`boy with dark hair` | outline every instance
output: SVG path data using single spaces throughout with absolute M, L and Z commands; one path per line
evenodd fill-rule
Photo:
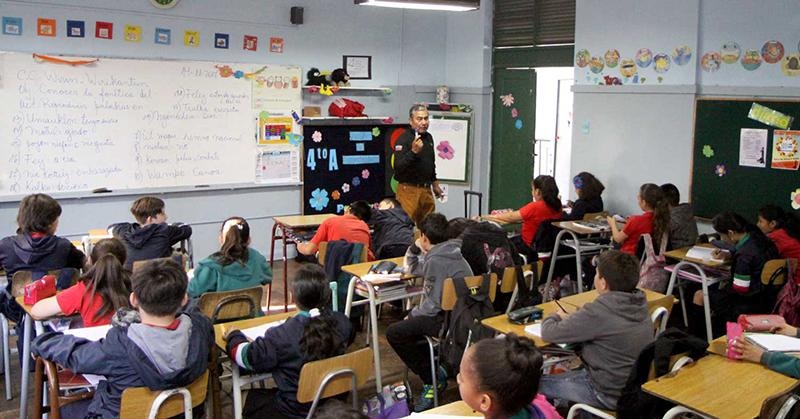
M 433 407 L 433 391 L 443 392 L 447 385 L 447 375 L 443 368 L 439 367 L 438 378 L 439 389 L 433 389 L 429 353 L 425 336 L 438 336 L 443 324 L 444 314 L 441 308 L 443 285 L 446 278 L 461 278 L 471 276 L 473 272 L 461 254 L 460 241 L 450 240 L 447 234 L 448 222 L 444 215 L 437 213 L 427 215 L 420 225 L 421 236 L 408 250 L 405 256 L 405 264 L 409 272 L 423 277 L 425 295 L 420 304 L 412 310 L 405 320 L 391 324 L 388 328 L 386 334 L 388 342 L 408 367 L 422 379 L 424 386 L 415 406 L 415 411 L 422 411 Z
M 106 376 L 106 380 L 100 382 L 92 399 L 70 404 L 61 409 L 62 417 L 77 417 L 94 416 L 106 418 L 118 417 L 122 393 L 126 388 L 146 386 L 152 390 L 162 390 L 189 385 L 207 369 L 209 352 L 213 339 L 213 332 L 210 321 L 196 310 L 180 313 L 181 307 L 189 300 L 186 291 L 188 280 L 183 268 L 172 260 L 149 262 L 132 276 L 132 292 L 130 299 L 132 306 L 138 310 L 141 322 L 114 326 L 107 334 L 105 338 L 95 342 L 57 332 L 46 333 L 35 340 L 32 346 L 33 353 L 67 368 L 76 373 L 86 373 Z
M 597 258 L 597 267 L 594 284 L 599 295 L 596 300 L 571 313 L 560 310 L 546 318 L 542 324 L 542 339 L 555 343 L 581 343 L 580 354 L 585 368 L 557 375 L 543 375 L 539 392 L 547 397 L 587 404 L 598 408 L 614 410 L 632 367 L 643 348 L 653 340 L 653 328 L 649 315 L 645 294 L 636 288 L 639 277 L 639 262 L 631 255 L 613 249 L 600 254 Z
M 18 271 L 30 271 L 43 274 L 49 271 L 65 268 L 81 269 L 84 265 L 85 255 L 73 246 L 70 241 L 55 235 L 62 210 L 58 202 L 47 194 L 33 194 L 25 197 L 20 203 L 17 216 L 18 230 L 16 235 L 3 238 L 0 242 L 0 266 L 5 270 L 8 279 L 6 290 L 10 294 L 12 276 Z M 21 324 L 22 311 L 15 300 L 4 294 L 0 299 L 3 300 L 0 309 L 10 319 Z
M 403 256 L 408 248 L 414 241 L 414 223 L 405 211 L 394 198 L 385 198 L 378 204 L 378 208 L 372 210 L 372 216 L 368 225 L 373 229 L 372 240 L 372 249 L 377 259 L 384 259 Z
M 680 203 L 680 193 L 678 189 L 674 184 L 667 183 L 660 186 L 665 198 L 669 205 L 670 209 L 669 244 L 669 248 L 674 249 L 693 245 L 697 242 L 698 236 L 698 229 L 695 221 L 691 204 L 687 203 Z
M 164 209 L 165 205 L 164 201 L 155 197 L 147 196 L 134 200 L 130 211 L 138 223 L 120 223 L 112 225 L 110 229 L 114 237 L 118 238 L 125 244 L 128 256 L 125 266 L 129 268 L 137 261 L 168 257 L 172 254 L 172 246 L 190 237 L 192 233 L 191 226 L 178 224 L 170 225 L 166 224 L 167 216 Z

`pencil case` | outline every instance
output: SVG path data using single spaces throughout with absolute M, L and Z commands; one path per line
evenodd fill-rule
M 743 314 L 738 317 L 737 321 L 745 332 L 768 332 L 780 325 L 786 323 L 782 316 L 778 315 L 749 315 Z
M 56 294 L 56 277 L 52 275 L 46 275 L 41 278 L 25 286 L 23 300 L 24 304 L 28 305 L 32 305 L 41 300 Z
M 528 306 L 530 307 L 525 307 L 512 311 L 508 313 L 508 318 L 511 323 L 520 324 L 525 324 L 533 322 L 542 318 L 543 312 L 541 308 L 534 306 Z

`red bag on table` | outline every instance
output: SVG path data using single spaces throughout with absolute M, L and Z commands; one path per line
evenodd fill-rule
M 779 325 L 783 323 L 783 317 L 779 315 L 767 315 L 763 314 L 759 315 L 749 315 L 743 314 L 738 317 L 737 321 L 741 326 L 743 331 L 748 332 L 768 332 Z
M 52 275 L 46 275 L 41 278 L 25 286 L 23 298 L 24 304 L 28 305 L 32 305 L 41 300 L 56 294 L 56 277 Z

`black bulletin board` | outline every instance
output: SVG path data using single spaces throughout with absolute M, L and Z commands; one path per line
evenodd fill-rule
M 386 144 L 393 131 L 408 126 L 403 125 L 375 123 L 370 125 L 368 121 L 338 120 L 328 126 L 321 123 L 307 124 L 303 126 L 304 144 L 303 163 L 303 206 L 305 215 L 328 213 L 342 214 L 345 206 L 357 200 L 365 200 L 371 203 L 378 202 L 387 195 L 387 190 L 391 191 L 386 174 L 387 159 Z
M 795 118 L 789 129 L 798 129 L 800 125 L 800 102 L 744 99 L 700 99 L 696 100 L 694 135 L 691 200 L 697 216 L 710 219 L 717 213 L 728 210 L 735 211 L 755 222 L 758 209 L 765 204 L 776 204 L 788 211 L 799 212 L 791 208 L 791 193 L 800 187 L 800 171 L 773 169 L 771 167 L 774 128 L 749 118 L 747 113 L 754 102 L 791 116 Z M 766 167 L 762 168 L 739 166 L 739 154 L 740 132 L 741 128 L 755 128 L 768 130 L 766 153 Z M 703 152 L 706 145 L 713 149 L 713 156 L 707 157 Z M 725 176 L 718 176 L 717 165 L 725 165 Z

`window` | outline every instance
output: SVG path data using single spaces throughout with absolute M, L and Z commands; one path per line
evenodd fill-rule
M 574 44 L 575 20 L 576 0 L 495 0 L 494 5 L 493 34 L 494 32 L 494 47 L 537 46 L 567 44 Z

